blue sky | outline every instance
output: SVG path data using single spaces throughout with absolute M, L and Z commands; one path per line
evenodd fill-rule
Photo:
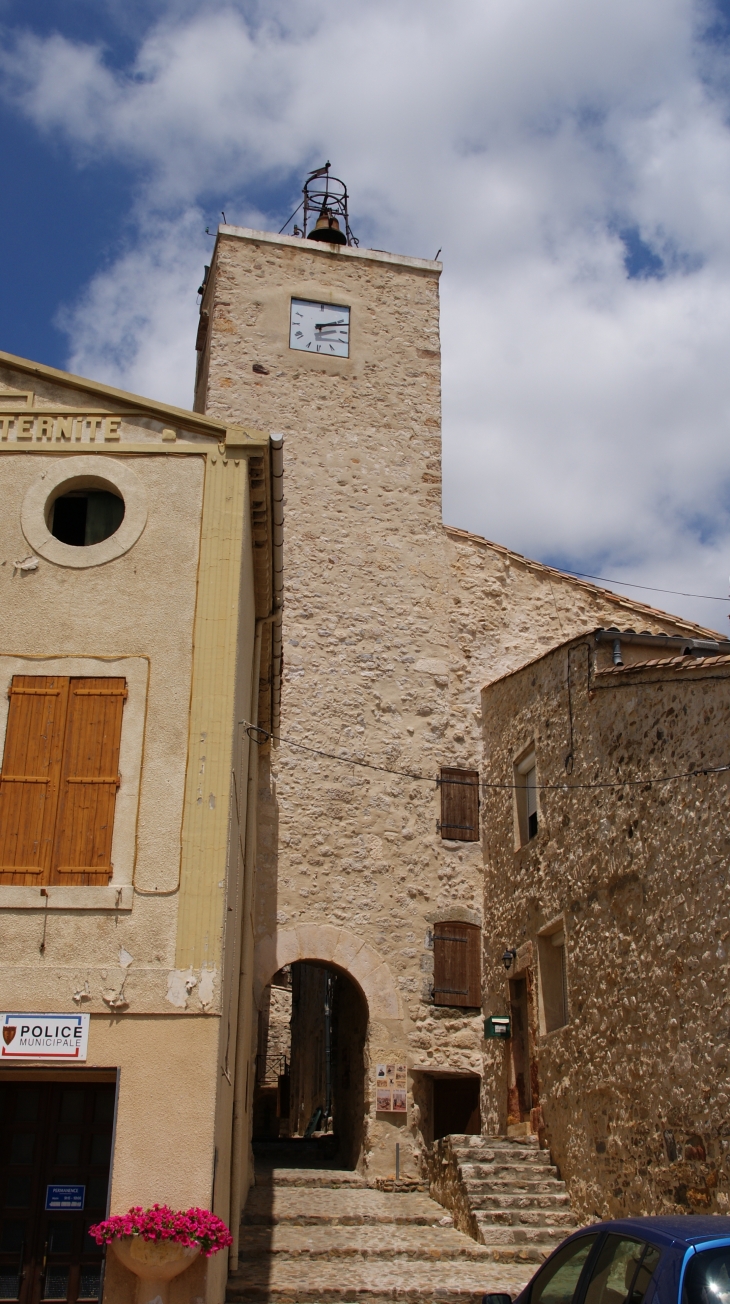
M 730 573 L 730 78 L 730 0 L 486 0 L 460 0 L 446 25 L 439 0 L 354 0 L 333 9 L 330 1 L 218 0 L 0 0 L 0 133 L 4 186 L 0 348 L 182 404 L 191 402 L 197 285 L 221 208 L 235 222 L 277 230 L 296 203 L 302 176 L 329 156 L 351 189 L 353 225 L 364 243 L 430 257 L 442 246 L 445 518 L 532 555 L 580 570 L 677 589 L 725 595 Z M 725 630 L 729 605 L 647 595 L 648 599 Z M 331 113 L 321 100 L 322 70 L 333 88 Z

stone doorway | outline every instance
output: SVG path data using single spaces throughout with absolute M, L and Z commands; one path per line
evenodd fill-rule
M 528 986 L 526 977 L 518 977 L 509 980 L 511 1027 L 507 1117 L 508 1127 L 529 1122 L 532 1105 L 532 1091 L 530 1063 Z
M 481 1131 L 480 1102 L 480 1079 L 475 1076 L 466 1076 L 450 1077 L 444 1076 L 433 1079 L 433 1137 L 434 1141 L 451 1134 L 468 1135 L 479 1135 Z
M 358 986 L 336 966 L 297 960 L 276 973 L 264 993 L 260 1005 L 253 1140 L 259 1143 L 281 1143 L 288 1140 L 287 1151 L 301 1152 L 302 1162 L 309 1154 L 335 1161 L 342 1168 L 356 1169 L 362 1152 L 365 1124 L 365 1046 L 368 1024 L 368 1006 Z

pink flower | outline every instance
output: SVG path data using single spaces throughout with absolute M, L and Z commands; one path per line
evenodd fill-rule
M 97 1244 L 107 1243 L 116 1237 L 139 1236 L 146 1240 L 156 1242 L 171 1240 L 187 1246 L 200 1245 L 203 1254 L 207 1257 L 232 1244 L 232 1237 L 225 1223 L 210 1211 L 199 1208 L 191 1208 L 185 1211 L 175 1211 L 165 1205 L 154 1204 L 149 1210 L 133 1205 L 125 1215 L 116 1215 L 89 1228 L 89 1234 L 95 1238 Z

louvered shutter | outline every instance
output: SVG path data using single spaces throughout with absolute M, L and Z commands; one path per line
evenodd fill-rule
M 123 706 L 127 693 L 124 678 L 75 678 L 70 680 L 68 714 L 60 787 L 59 806 L 50 882 L 68 885 L 106 885 L 112 876 L 111 851 L 116 792 L 120 781 L 118 772 Z
M 14 676 L 9 693 L 10 704 L 0 779 L 0 883 L 37 886 L 48 881 L 57 807 L 69 684 L 68 677 Z
M 459 922 L 435 924 L 433 934 L 434 958 L 434 982 L 433 989 L 434 1005 L 477 1007 L 481 1006 L 481 931 L 477 926 Z
M 441 770 L 441 814 L 440 829 L 441 837 L 445 839 L 465 841 L 478 841 L 480 836 L 479 825 L 479 771 L 444 767 Z

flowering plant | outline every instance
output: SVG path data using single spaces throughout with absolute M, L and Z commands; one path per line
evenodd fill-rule
M 149 1210 L 133 1205 L 125 1215 L 115 1215 L 89 1228 L 89 1234 L 100 1244 L 108 1243 L 116 1237 L 139 1236 L 146 1240 L 155 1242 L 172 1241 L 188 1246 L 199 1245 L 206 1258 L 232 1244 L 232 1237 L 225 1223 L 210 1211 L 195 1207 L 182 1211 L 176 1211 L 167 1206 L 155 1203 Z

